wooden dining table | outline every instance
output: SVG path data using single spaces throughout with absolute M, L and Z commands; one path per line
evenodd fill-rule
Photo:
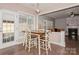
M 37 45 L 38 43 L 38 54 L 40 55 L 41 54 L 40 45 L 40 39 L 43 34 L 45 34 L 45 32 L 43 32 L 35 31 L 30 33 L 37 35 L 38 39 L 37 41 L 38 41 Z

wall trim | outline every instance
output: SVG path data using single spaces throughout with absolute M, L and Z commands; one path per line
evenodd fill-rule
M 0 46 L 0 49 L 7 48 L 15 45 L 22 44 L 22 42 L 14 42 L 16 41 L 13 42 L 5 43 Z M 14 44 L 9 44 L 12 43 Z M 6 45 L 5 46 L 5 44 L 6 44 Z
M 56 42 L 51 42 L 51 44 L 55 44 L 60 46 L 65 47 L 65 44 L 61 44 Z

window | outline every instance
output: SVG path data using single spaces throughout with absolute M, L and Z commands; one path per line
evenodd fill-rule
M 14 21 L 3 20 L 3 43 L 9 42 L 14 40 Z
M 33 16 L 30 16 L 29 14 L 28 19 L 28 24 L 30 29 L 33 30 L 34 26 L 33 24 L 34 20 L 33 21 Z
M 19 23 L 26 23 L 27 21 L 27 16 L 25 16 L 19 15 Z
M 29 15 L 28 15 L 22 14 L 24 15 L 19 15 L 19 25 L 20 31 L 26 30 L 25 29 L 28 24 L 30 30 L 33 30 L 34 28 L 34 23 L 33 25 L 34 19 L 33 21 L 33 16 Z
M 31 25 L 32 25 L 33 21 L 33 17 L 32 16 L 28 16 L 28 24 Z

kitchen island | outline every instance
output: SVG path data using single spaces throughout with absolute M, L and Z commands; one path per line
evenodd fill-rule
M 52 32 L 50 35 L 50 42 L 53 44 L 55 44 L 65 47 L 65 31 L 61 31 L 57 32 Z

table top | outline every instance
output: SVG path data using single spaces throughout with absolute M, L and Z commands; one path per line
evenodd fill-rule
M 44 32 L 40 32 L 36 31 L 37 32 L 30 32 L 32 33 L 41 35 L 39 34 L 46 34 Z

